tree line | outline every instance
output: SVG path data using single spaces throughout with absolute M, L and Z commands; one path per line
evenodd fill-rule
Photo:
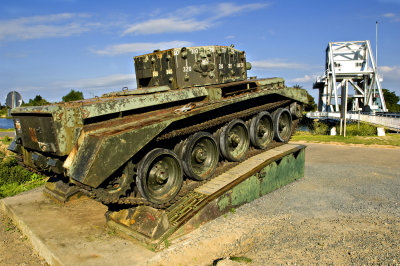
M 69 93 L 62 97 L 62 101 L 65 102 L 75 101 L 84 99 L 83 94 L 81 91 L 76 91 L 72 89 L 71 90 Z M 36 97 L 32 99 L 28 99 L 30 100 L 26 103 L 23 103 L 22 106 L 38 106 L 47 105 L 51 103 L 49 102 L 40 95 L 36 95 Z

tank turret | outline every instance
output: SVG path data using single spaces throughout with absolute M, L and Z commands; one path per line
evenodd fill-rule
M 202 46 L 198 47 L 187 47 L 177 48 L 161 51 L 155 51 L 152 53 L 134 57 L 137 85 L 138 89 L 160 86 L 167 86 L 171 89 L 177 89 L 198 86 L 227 83 L 237 81 L 242 81 L 247 79 L 246 67 L 250 66 L 246 63 L 245 52 L 236 49 L 232 47 L 222 46 Z

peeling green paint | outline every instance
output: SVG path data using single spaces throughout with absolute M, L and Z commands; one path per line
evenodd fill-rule
M 260 190 L 259 179 L 254 175 L 244 181 L 234 188 L 233 189 L 231 195 L 231 205 L 234 206 L 244 203 L 250 202 L 258 198 L 260 194 Z
M 261 194 L 264 195 L 276 189 L 276 186 L 275 186 L 277 178 L 277 166 L 276 162 L 273 162 L 266 167 L 260 171 L 261 185 L 260 183 L 261 189 Z
M 231 209 L 231 207 L 236 206 L 253 201 L 259 197 L 264 195 L 290 183 L 304 176 L 304 168 L 305 150 L 301 149 L 297 155 L 291 154 L 287 155 L 276 161 L 271 163 L 265 167 L 259 172 L 253 175 L 220 197 L 218 201 L 218 207 L 221 212 L 225 212 Z
M 231 192 L 230 191 L 228 192 L 222 196 L 220 198 L 218 202 L 219 209 L 222 210 L 226 209 L 226 207 L 230 205 L 230 196 Z
M 71 166 L 67 167 L 68 175 L 81 182 L 95 187 L 99 186 L 102 182 L 152 139 L 154 133 L 158 134 L 171 123 L 167 120 L 132 131 L 128 129 L 120 129 L 120 131 L 112 134 L 102 134 L 99 136 L 88 134 L 84 136 L 83 146 L 78 149 Z M 115 131 L 115 128 L 109 129 Z

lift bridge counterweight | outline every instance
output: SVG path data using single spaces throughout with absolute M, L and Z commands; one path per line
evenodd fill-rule
M 352 104 L 351 111 L 374 112 L 387 112 L 385 101 L 383 95 L 381 84 L 381 78 L 378 74 L 378 70 L 374 59 L 369 41 L 330 42 L 326 50 L 326 56 L 325 71 L 323 75 L 317 78 L 316 82 L 314 83 L 313 88 L 319 90 L 318 112 L 339 112 L 339 104 L 346 102 L 348 98 L 352 98 Z M 354 88 L 354 95 L 348 95 L 348 83 Z M 337 100 L 341 97 L 341 101 Z

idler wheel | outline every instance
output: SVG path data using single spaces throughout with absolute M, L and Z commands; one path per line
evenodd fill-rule
M 257 148 L 262 149 L 266 149 L 269 144 L 270 144 L 272 140 L 274 135 L 273 124 L 271 115 L 267 112 L 263 111 L 254 116 L 250 121 L 250 125 L 249 129 L 250 133 L 250 138 L 251 144 Z
M 290 113 L 288 109 L 282 108 L 278 108 L 273 114 L 273 116 L 274 138 L 278 141 L 283 142 L 288 142 L 291 136 L 292 130 L 292 118 Z
M 217 134 L 220 148 L 222 156 L 230 161 L 240 161 L 244 158 L 248 151 L 250 142 L 248 129 L 246 125 L 242 120 L 238 119 L 234 119 L 219 130 Z
M 179 145 L 178 149 L 178 153 L 181 159 L 184 172 L 187 176 L 195 180 L 201 181 L 206 179 L 213 175 L 217 166 L 219 157 L 219 151 L 218 146 L 214 137 L 210 133 L 204 132 L 197 132 L 186 139 L 183 143 Z
M 303 114 L 303 105 L 296 102 L 295 102 L 290 105 L 290 112 L 292 115 L 293 116 L 297 118 L 301 118 Z
M 180 160 L 174 152 L 168 149 L 156 148 L 145 155 L 138 165 L 136 181 L 138 189 L 142 196 L 146 198 L 149 201 L 156 204 L 162 204 L 168 202 L 173 199 L 182 187 L 183 179 L 183 172 Z

